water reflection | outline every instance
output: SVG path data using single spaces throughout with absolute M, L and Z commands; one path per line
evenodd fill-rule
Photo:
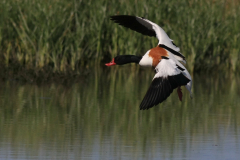
M 240 154 L 240 145 L 239 134 L 240 130 L 239 105 L 240 85 L 239 77 L 195 75 L 193 87 L 194 98 L 191 100 L 187 91 L 183 89 L 183 102 L 179 102 L 176 91 L 163 103 L 146 111 L 140 111 L 138 107 L 151 82 L 154 73 L 150 73 L 146 76 L 147 70 L 142 70 L 135 72 L 128 71 L 128 68 L 123 67 L 119 69 L 100 70 L 84 78 L 75 83 L 60 84 L 56 83 L 40 85 L 28 84 L 20 84 L 13 81 L 1 82 L 0 89 L 0 99 L 1 103 L 0 110 L 0 159 L 117 159 L 214 159 L 236 159 Z

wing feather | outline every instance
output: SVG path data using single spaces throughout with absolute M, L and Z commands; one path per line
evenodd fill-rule
M 140 109 L 143 110 L 148 109 L 162 102 L 168 98 L 175 88 L 186 85 L 190 80 L 184 75 L 180 69 L 179 69 L 174 61 L 170 59 L 162 59 L 156 68 L 157 73 L 156 73 L 152 82 L 147 92 L 140 105 Z
M 110 19 L 116 23 L 125 27 L 146 35 L 151 36 L 151 37 L 154 36 L 157 38 L 158 38 L 159 42 L 158 44 L 162 44 L 178 52 L 181 50 L 173 43 L 173 42 L 162 28 L 155 23 L 154 23 L 147 19 L 135 16 L 123 15 L 117 15 L 113 16 L 110 16 Z
M 133 16 L 125 15 L 118 15 L 116 16 L 110 16 L 110 19 L 116 23 L 123 26 L 127 28 L 129 28 L 142 34 L 147 35 L 153 37 L 151 36 L 156 36 L 156 34 L 150 23 L 144 20 L 143 19 L 143 18 Z

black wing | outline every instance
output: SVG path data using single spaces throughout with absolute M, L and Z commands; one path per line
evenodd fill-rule
M 110 19 L 116 23 L 118 23 L 118 24 L 131 29 L 138 32 L 152 37 L 152 36 L 156 37 L 156 34 L 152 27 L 153 26 L 142 18 L 134 16 L 124 15 L 117 15 L 115 16 L 110 16 Z
M 164 77 L 160 77 L 154 78 L 145 96 L 140 105 L 140 110 L 143 110 L 148 109 L 166 100 L 173 91 L 176 88 L 187 84 L 190 80 L 181 73 L 180 74 L 171 76 Z

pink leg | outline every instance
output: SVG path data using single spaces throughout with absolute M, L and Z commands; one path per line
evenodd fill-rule
M 182 101 L 182 92 L 180 87 L 179 86 L 177 90 L 178 96 L 180 101 Z

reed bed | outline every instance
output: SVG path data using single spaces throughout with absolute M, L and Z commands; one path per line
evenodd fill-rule
M 239 30 L 240 26 L 240 6 L 238 1 L 222 0 L 217 1 L 199 0 L 187 0 L 179 1 L 175 0 L 171 1 L 163 0 L 136 1 L 132 0 L 113 1 L 101 0 L 89 0 L 87 1 L 79 0 L 1 0 L 0 5 L 0 58 L 1 68 L 5 68 L 6 72 L 10 69 L 15 72 L 22 71 L 30 71 L 33 75 L 40 71 L 44 74 L 55 73 L 68 73 L 81 74 L 83 69 L 90 68 L 93 66 L 104 66 L 103 63 L 109 61 L 113 56 L 124 54 L 130 54 L 143 55 L 150 47 L 155 47 L 157 43 L 157 39 L 144 36 L 140 34 L 126 29 L 115 24 L 109 20 L 109 16 L 120 14 L 135 15 L 145 17 L 160 25 L 181 49 L 187 60 L 187 68 L 192 72 L 196 72 L 217 69 L 224 71 L 236 71 L 239 67 L 239 59 L 240 45 L 239 47 L 240 34 Z

